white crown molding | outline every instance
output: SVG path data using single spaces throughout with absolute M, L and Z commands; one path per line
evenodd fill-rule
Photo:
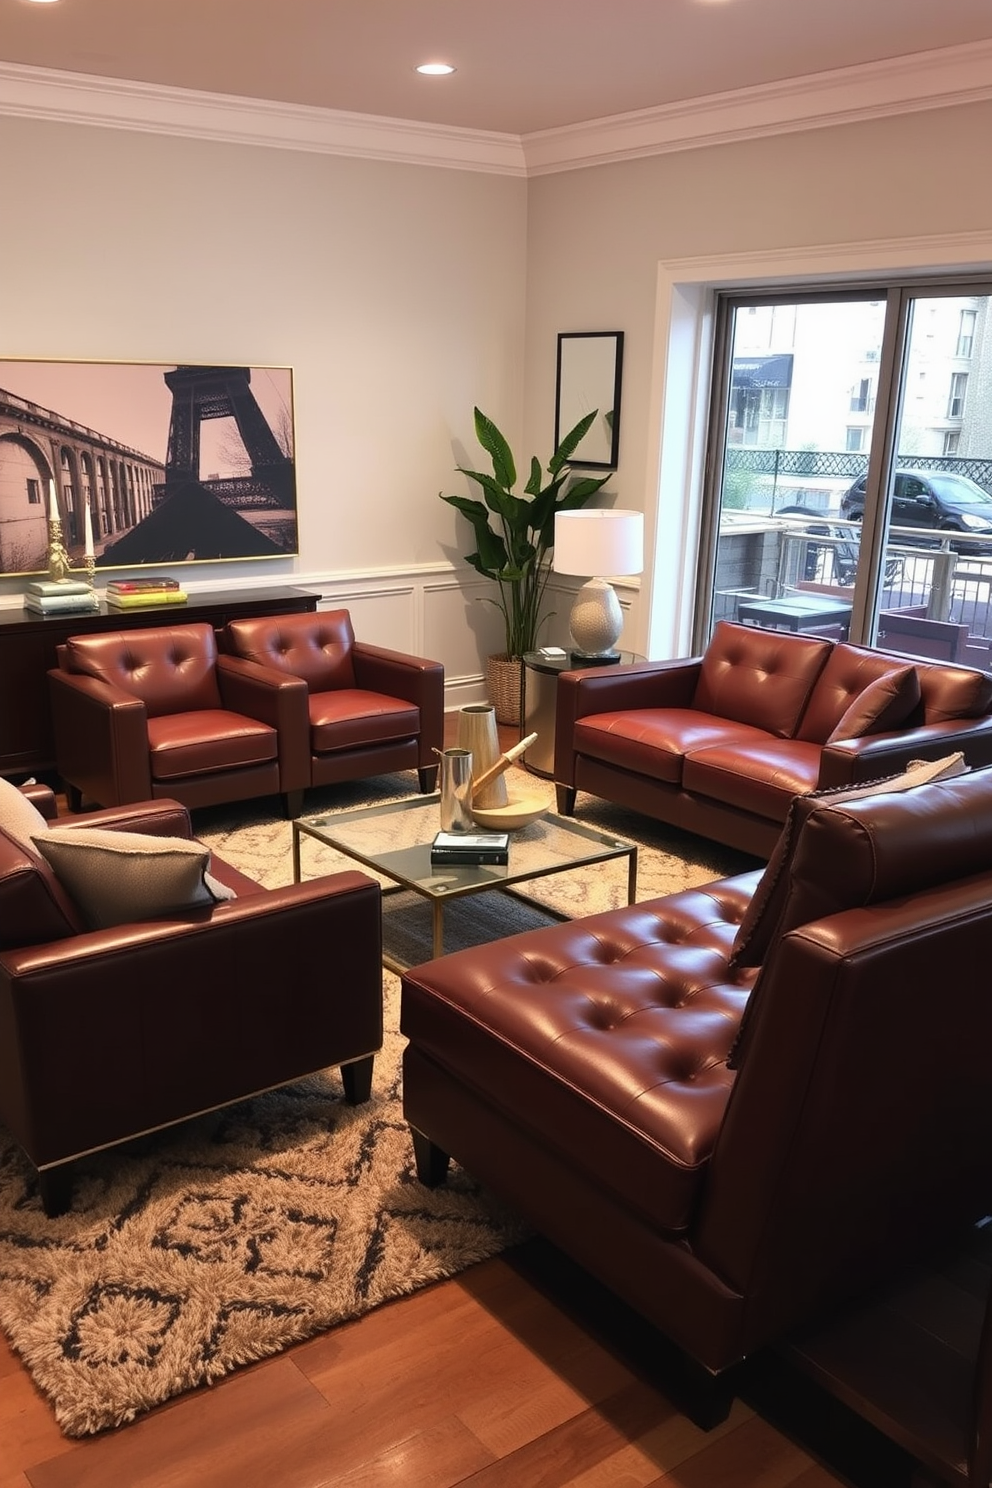
M 992 42 L 978 42 L 806 76 L 519 136 L 159 86 L 0 62 L 0 115 L 139 131 L 249 145 L 516 176 L 534 176 L 688 149 L 992 99 Z
M 239 97 L 158 86 L 0 62 L 0 115 L 106 127 L 240 144 L 519 176 L 526 174 L 521 143 L 517 136 Z
M 980 42 L 894 58 L 618 115 L 522 137 L 528 177 L 659 154 L 992 99 L 992 42 Z

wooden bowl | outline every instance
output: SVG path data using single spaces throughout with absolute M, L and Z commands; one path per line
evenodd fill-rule
M 471 813 L 476 823 L 485 830 L 510 831 L 521 828 L 539 819 L 551 809 L 552 801 L 545 793 L 531 793 L 511 797 L 506 805 L 488 808 L 472 808 Z

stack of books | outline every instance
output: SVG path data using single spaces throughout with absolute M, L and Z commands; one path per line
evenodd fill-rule
M 24 598 L 24 607 L 32 612 L 47 615 L 99 612 L 99 602 L 95 591 L 83 580 L 64 579 L 59 581 L 47 580 L 31 581 L 26 587 Z
M 431 847 L 431 863 L 436 866 L 451 865 L 487 865 L 502 866 L 508 864 L 509 833 L 505 832 L 484 831 L 476 832 L 451 832 L 441 831 L 436 834 Z
M 181 603 L 185 603 L 188 598 L 187 592 L 181 588 L 178 580 L 170 577 L 132 577 L 109 581 L 106 591 L 106 604 L 112 609 L 125 609 Z

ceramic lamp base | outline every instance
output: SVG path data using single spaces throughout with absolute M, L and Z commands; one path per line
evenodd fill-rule
M 585 665 L 600 661 L 607 663 L 618 658 L 615 648 L 623 627 L 623 615 L 619 601 L 611 585 L 603 579 L 594 578 L 585 583 L 577 594 L 569 617 L 569 628 L 574 645 L 573 656 L 577 653 L 585 659 Z

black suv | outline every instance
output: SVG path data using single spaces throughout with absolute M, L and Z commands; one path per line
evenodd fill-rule
M 893 527 L 912 527 L 992 535 L 992 496 L 968 477 L 944 472 L 921 472 L 910 470 L 896 470 L 890 522 Z M 867 477 L 863 476 L 850 487 L 841 500 L 841 512 L 848 520 L 859 521 L 863 518 Z M 975 551 L 987 551 L 984 544 L 976 544 Z M 955 544 L 959 549 L 966 545 Z

